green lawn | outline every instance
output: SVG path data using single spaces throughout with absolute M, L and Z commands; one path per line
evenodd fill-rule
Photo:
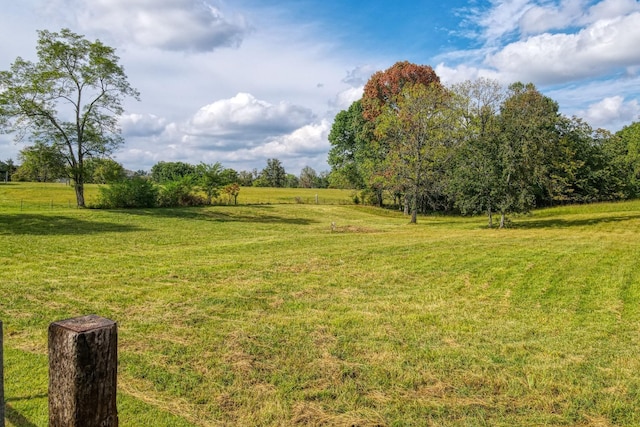
M 26 199 L 33 184 L 0 185 L 0 318 L 4 323 L 6 393 L 8 426 L 47 426 L 47 327 L 52 321 L 94 313 L 119 322 L 119 417 L 121 426 L 233 426 L 237 425 L 398 426 L 514 426 L 545 425 L 640 426 L 640 267 L 640 202 L 546 209 L 515 219 L 510 230 L 487 230 L 485 218 L 421 217 L 415 226 L 399 213 L 343 204 L 315 204 L 315 193 L 322 200 L 325 190 L 312 190 L 310 202 L 280 204 L 272 194 L 259 204 L 171 210 L 104 211 L 46 207 L 47 200 L 57 200 L 71 189 L 40 185 L 37 198 L 46 206 L 19 209 L 14 200 Z M 242 188 L 239 201 L 251 192 Z

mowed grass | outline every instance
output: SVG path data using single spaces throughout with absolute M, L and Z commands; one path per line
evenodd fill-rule
M 24 211 L 0 207 L 0 319 L 4 322 L 7 419 L 12 426 L 47 426 L 47 327 L 52 321 L 94 313 L 119 322 L 119 417 L 121 426 L 269 426 L 276 425 L 359 426 L 491 426 L 537 425 L 640 426 L 640 277 L 639 260 L 640 202 L 546 209 L 514 220 L 512 229 L 486 230 L 486 218 L 420 217 L 415 226 L 399 213 L 359 206 L 306 203 L 117 211 L 62 209 Z M 0 200 L 7 197 L 6 187 L 0 185 Z

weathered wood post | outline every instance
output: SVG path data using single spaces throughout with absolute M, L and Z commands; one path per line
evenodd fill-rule
M 117 324 L 113 321 L 94 315 L 89 315 L 56 322 L 50 324 L 48 337 L 49 355 L 49 427 L 118 427 L 118 420 L 116 402 L 117 374 Z
M 5 410 L 4 387 L 4 372 L 3 365 L 4 367 L 3 342 L 3 324 L 0 320 L 0 427 L 5 427 Z

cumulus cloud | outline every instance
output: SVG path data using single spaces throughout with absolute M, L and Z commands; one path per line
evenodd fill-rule
M 583 14 L 586 2 L 585 0 L 566 0 L 557 5 L 548 5 L 542 6 L 534 5 L 529 8 L 522 16 L 519 23 L 521 33 L 526 34 L 537 34 L 554 29 L 562 29 L 567 27 L 580 20 Z
M 318 163 L 319 158 L 326 159 L 326 154 L 330 147 L 328 140 L 331 124 L 328 120 L 321 120 L 320 122 L 308 124 L 286 135 L 267 139 L 262 143 L 254 147 L 237 150 L 225 154 L 225 160 L 232 163 L 241 164 L 248 162 L 265 161 L 269 158 L 277 158 L 290 165 L 294 163 L 293 167 L 299 169 L 310 163 L 309 159 L 313 159 L 313 163 Z
M 364 85 L 359 87 L 353 87 L 343 91 L 336 95 L 335 99 L 330 103 L 334 110 L 337 111 L 348 109 L 354 102 L 362 98 L 364 91 Z
M 640 11 L 640 3 L 636 0 L 604 0 L 591 7 L 581 20 L 583 24 L 588 24 L 605 19 L 613 19 L 617 17 L 627 15 L 633 12 Z
M 163 132 L 166 126 L 166 120 L 155 115 L 151 114 L 134 114 L 123 115 L 120 119 L 120 125 L 124 136 L 127 137 L 146 136 L 157 135 Z
M 247 93 L 240 93 L 229 99 L 220 100 L 201 108 L 189 122 L 187 132 L 192 135 L 203 137 L 212 137 L 252 139 L 262 137 L 285 134 L 313 120 L 315 116 L 310 109 L 285 102 L 274 104 L 258 99 Z
M 640 13 L 634 13 L 627 16 L 598 21 L 575 34 L 552 34 L 546 33 L 513 43 L 487 58 L 486 64 L 519 80 L 533 81 L 544 84 L 562 83 L 576 78 L 596 77 L 606 72 L 614 71 L 618 68 L 631 66 L 640 62 L 640 52 L 637 48 L 637 43 L 640 38 Z
M 234 47 L 239 45 L 249 27 L 242 16 L 227 16 L 222 10 L 206 0 L 53 0 L 48 5 L 47 9 L 50 14 L 55 9 L 69 15 L 64 18 L 82 30 L 105 34 L 123 44 L 129 44 L 175 51 L 210 51 L 220 47 Z
M 496 72 L 488 69 L 465 65 L 460 65 L 456 67 L 450 67 L 441 62 L 434 69 L 436 73 L 440 78 L 443 83 L 451 85 L 449 84 L 461 83 L 468 80 L 476 80 L 480 78 L 485 78 L 500 81 L 505 77 Z M 513 83 L 509 81 L 502 81 L 502 83 L 506 84 Z
M 588 122 L 594 127 L 599 127 L 611 129 L 619 128 L 623 124 L 627 124 L 633 121 L 637 121 L 640 111 L 640 105 L 636 99 L 627 101 L 621 96 L 614 96 L 605 98 L 598 102 L 590 105 L 587 110 L 579 112 L 579 116 L 583 117 Z

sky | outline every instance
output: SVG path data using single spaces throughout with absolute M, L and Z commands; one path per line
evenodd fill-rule
M 534 83 L 541 92 L 557 101 L 563 114 L 582 118 L 595 128 L 601 127 L 614 132 L 640 119 L 640 1 L 632 0 L 333 0 L 20 0 L 0 0 L 0 70 L 7 70 L 18 56 L 36 62 L 37 30 L 59 31 L 63 27 L 115 48 L 130 82 L 141 94 L 140 101 L 128 99 L 120 122 L 125 144 L 112 156 L 127 169 L 149 171 L 158 161 L 180 161 L 193 164 L 218 162 L 237 171 L 265 168 L 267 159 L 279 158 L 288 173 L 297 174 L 307 165 L 319 172 L 328 171 L 329 134 L 335 115 L 361 97 L 364 85 L 373 72 L 387 69 L 399 60 L 432 66 L 445 85 L 487 77 L 508 85 L 517 81 Z M 15 143 L 12 135 L 0 135 L 0 160 L 15 159 L 25 143 Z

